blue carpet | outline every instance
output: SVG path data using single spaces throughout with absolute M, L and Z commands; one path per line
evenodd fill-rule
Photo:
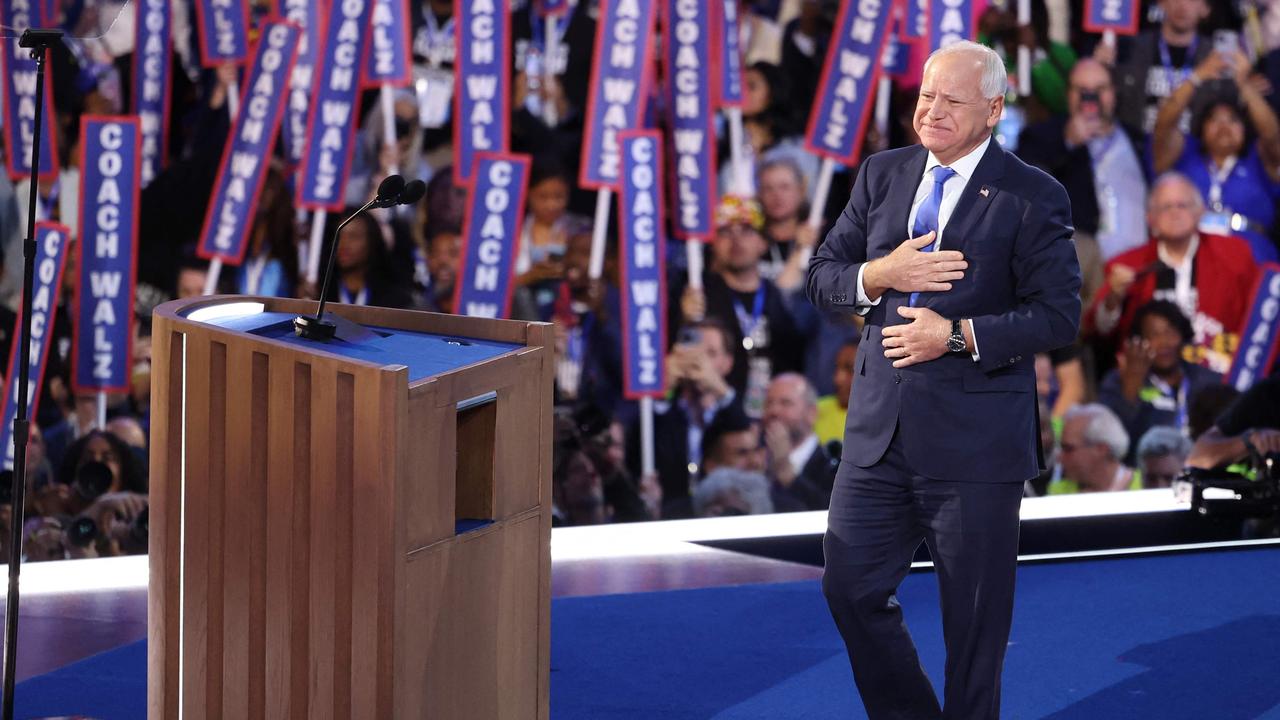
M 1280 720 L 1280 550 L 1239 551 L 1037 565 L 1020 568 L 1017 607 L 1004 678 L 1004 717 L 1067 720 L 1109 718 L 1179 720 Z M 559 599 L 553 602 L 552 713 L 554 720 L 664 719 L 709 720 L 864 718 L 843 650 L 816 581 L 701 590 Z M 145 648 L 137 642 L 18 685 L 19 717 L 82 713 L 107 720 L 145 718 Z M 940 688 L 943 653 L 934 576 L 922 573 L 908 576 L 899 593 L 926 668 Z

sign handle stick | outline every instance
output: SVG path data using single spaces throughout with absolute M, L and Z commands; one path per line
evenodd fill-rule
M 1017 54 L 1017 66 L 1019 93 L 1025 97 L 1031 95 L 1031 48 L 1019 43 Z M 1017 25 L 1021 28 L 1031 25 L 1031 0 L 1018 0 L 1017 9 Z
M 380 99 L 384 139 L 384 144 L 392 154 L 393 160 L 388 169 L 388 175 L 398 174 L 398 149 L 395 128 L 395 117 L 393 88 L 388 84 L 383 84 L 380 89 Z
M 228 112 L 233 124 L 238 113 L 238 106 L 240 93 L 238 85 L 238 81 L 234 80 L 228 83 L 227 90 L 227 96 L 226 100 Z
M 824 158 L 822 162 L 812 198 L 810 212 L 807 223 L 814 228 L 821 228 L 825 209 L 830 191 L 835 168 L 835 161 L 830 158 Z
M 97 394 L 97 429 L 105 431 L 107 406 L 106 395 L 104 391 L 99 390 Z
M 603 274 L 607 236 L 607 228 L 610 216 L 613 192 L 611 188 L 601 188 L 597 193 L 597 201 L 592 232 L 592 242 L 589 266 L 589 277 L 594 280 L 600 278 Z
M 221 270 L 223 264 L 221 258 L 215 256 L 210 262 L 203 294 L 207 296 L 215 294 L 219 282 Z
M 880 147 L 888 148 L 890 104 L 892 92 L 892 80 L 887 74 L 881 74 L 878 82 L 874 113 L 874 126 L 880 139 Z
M 686 252 L 688 271 L 688 286 L 696 290 L 702 290 L 703 258 L 704 243 L 697 238 L 686 240 Z
M 307 255 L 307 278 L 309 283 L 315 284 L 318 279 L 320 253 L 326 216 L 326 211 L 322 209 L 316 209 L 313 215 L 311 233 L 309 241 L 309 249 Z
M 544 70 L 543 87 L 548 88 L 556 80 L 555 63 L 560 51 L 560 39 L 556 33 L 556 16 L 548 15 L 545 19 L 545 28 L 546 48 L 543 63 Z M 554 103 L 544 100 L 542 104 L 543 114 L 543 119 L 548 127 L 555 128 L 559 123 L 557 109 Z
M 654 442 L 654 411 L 653 398 L 649 396 L 640 398 L 641 463 L 641 471 L 643 475 L 649 475 L 656 472 Z
M 1114 49 L 1116 46 L 1117 40 L 1115 31 L 1109 29 L 1104 31 L 1102 41 L 1107 47 Z
M 750 196 L 755 195 L 744 154 L 744 133 L 742 109 L 738 107 L 728 107 L 726 111 L 729 129 L 729 143 L 731 154 L 731 164 L 734 183 L 731 187 L 731 193 L 740 196 Z

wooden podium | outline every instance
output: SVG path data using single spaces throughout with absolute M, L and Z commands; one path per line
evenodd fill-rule
M 550 325 L 338 305 L 329 309 L 377 332 L 369 341 L 317 343 L 292 336 L 291 317 L 314 311 L 314 303 L 274 298 L 209 297 L 166 303 L 154 312 L 153 343 L 148 700 L 149 720 L 465 718 L 549 718 L 552 351 Z

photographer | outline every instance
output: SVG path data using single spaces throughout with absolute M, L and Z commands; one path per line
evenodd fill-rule
M 1253 454 L 1264 457 L 1273 454 L 1280 454 L 1280 375 L 1258 381 L 1237 399 L 1207 432 L 1197 440 L 1186 463 L 1192 467 L 1208 469 L 1246 460 Z

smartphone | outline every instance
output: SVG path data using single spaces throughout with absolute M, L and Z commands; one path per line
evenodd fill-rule
M 701 329 L 694 327 L 685 327 L 680 330 L 677 339 L 677 343 L 683 345 L 699 345 L 701 342 Z
M 1239 36 L 1237 32 L 1230 30 L 1216 30 L 1213 35 L 1214 50 L 1222 55 L 1232 56 L 1240 50 L 1239 40 Z

